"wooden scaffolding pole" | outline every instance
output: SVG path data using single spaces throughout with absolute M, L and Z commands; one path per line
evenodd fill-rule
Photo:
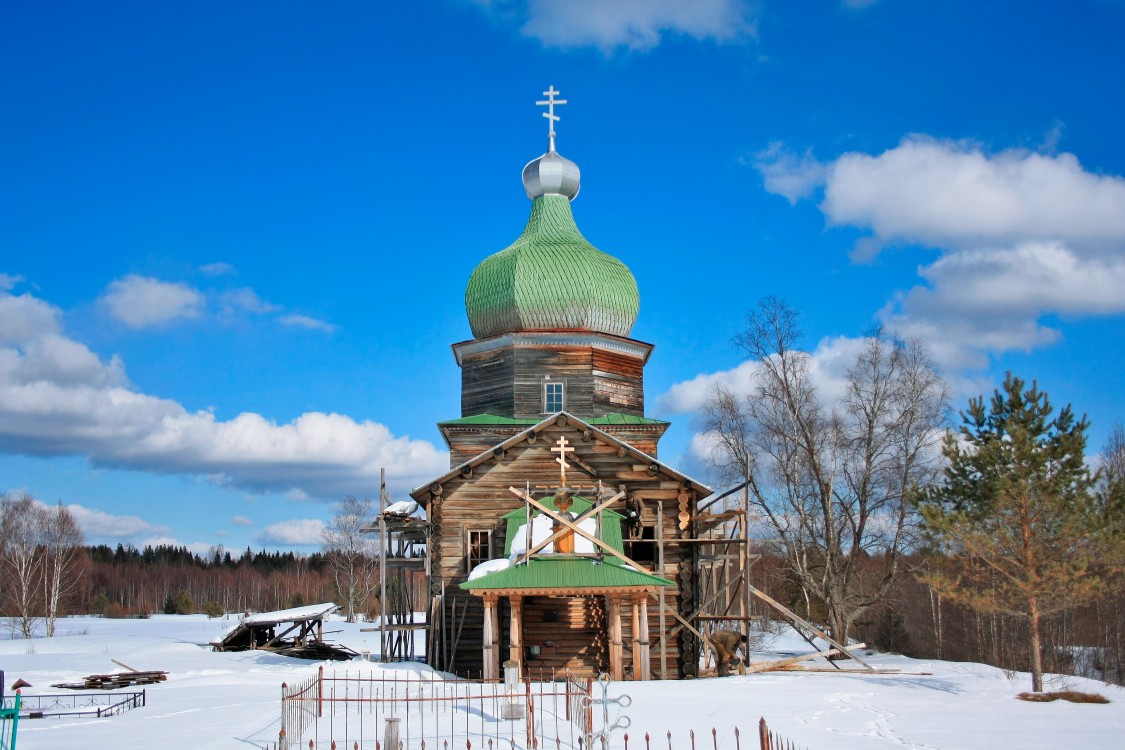
M 658 592 L 659 608 L 659 627 L 660 637 L 659 641 L 660 655 L 660 676 L 662 680 L 668 679 L 667 670 L 667 623 L 665 613 L 665 596 L 664 587 L 660 587 Z M 663 577 L 665 576 L 664 561 L 664 536 L 663 513 L 663 501 L 657 500 L 657 524 L 656 528 L 657 548 L 657 574 Z
M 385 516 L 386 506 L 386 490 L 385 467 L 380 467 L 380 512 L 379 516 L 380 552 L 380 661 L 388 661 L 389 657 L 387 650 L 387 632 L 386 627 L 388 611 L 387 602 L 386 570 L 387 558 L 387 528 Z

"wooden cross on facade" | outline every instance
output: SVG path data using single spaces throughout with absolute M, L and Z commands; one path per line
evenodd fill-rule
M 571 466 L 567 462 L 567 454 L 575 452 L 575 447 L 569 447 L 569 443 L 565 436 L 561 436 L 557 442 L 556 446 L 551 448 L 550 450 L 559 454 L 555 461 L 560 464 L 560 486 L 566 488 L 566 470 Z

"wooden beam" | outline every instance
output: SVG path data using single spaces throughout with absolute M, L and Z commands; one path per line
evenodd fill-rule
M 802 618 L 774 599 L 747 582 L 747 588 L 751 593 L 764 601 L 779 612 L 793 621 L 803 625 L 824 640 L 843 652 L 847 653 L 847 646 L 839 643 L 807 621 Z M 857 656 L 849 653 L 848 656 L 870 670 L 872 667 Z
M 522 491 L 513 488 L 509 488 L 513 493 L 518 495 L 535 508 L 601 548 L 606 552 L 638 570 L 648 573 L 652 573 L 647 567 L 631 559 L 618 551 L 604 541 L 589 533 L 547 506 L 537 501 Z
M 701 640 L 705 646 L 709 645 L 709 641 L 706 636 L 696 629 L 685 619 L 681 615 L 670 608 L 667 604 L 662 602 L 661 605 L 665 610 L 681 623 L 681 626 L 687 629 Z M 677 633 L 679 628 L 677 628 Z
M 665 615 L 665 596 L 664 587 L 658 590 L 660 642 L 660 669 L 661 679 L 667 679 L 667 631 Z M 657 564 L 658 574 L 663 577 L 664 573 L 664 548 L 663 503 L 657 501 L 657 524 L 656 528 L 657 546 Z
M 579 516 L 571 523 L 578 524 L 588 519 L 609 505 L 624 497 L 625 493 L 621 492 L 593 506 Z M 531 555 L 543 549 L 568 532 L 567 527 L 554 532 L 551 536 L 535 545 L 517 560 L 517 564 L 529 559 Z M 509 487 L 509 491 L 523 499 L 530 502 L 538 508 L 546 511 L 549 516 L 561 522 L 566 523 L 563 518 L 545 507 L 530 500 L 530 495 L 514 487 Z
M 739 581 L 738 577 L 728 582 L 717 591 L 711 595 L 711 597 L 698 607 L 689 615 L 688 619 L 695 619 L 699 617 L 703 610 L 711 605 L 733 585 Z M 669 632 L 669 636 L 674 635 L 682 629 L 684 625 L 680 625 L 675 627 Z
M 272 638 L 261 646 L 255 648 L 266 648 L 273 645 L 277 641 L 300 626 L 302 622 L 294 622 L 286 629 Z

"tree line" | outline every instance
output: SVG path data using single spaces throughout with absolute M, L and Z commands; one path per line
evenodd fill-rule
M 891 605 L 898 597 L 917 605 L 928 600 L 937 654 L 964 656 L 967 644 L 977 644 L 976 657 L 1003 666 L 1017 663 L 1032 673 L 1032 691 L 1041 691 L 1046 660 L 1055 665 L 1060 652 L 1047 645 L 1073 646 L 1078 621 L 1106 635 L 1084 638 L 1100 662 L 1109 659 L 1110 636 L 1125 624 L 1118 614 L 1125 569 L 1125 439 L 1118 428 L 1095 468 L 1086 453 L 1087 420 L 1066 406 L 1056 411 L 1045 392 L 1010 373 L 991 397 L 972 398 L 955 426 L 950 424 L 945 382 L 921 345 L 873 330 L 846 359 L 846 374 L 833 383 L 800 343 L 799 314 L 777 298 L 764 299 L 748 314 L 746 328 L 734 341 L 752 364 L 752 382 L 714 389 L 708 403 L 705 428 L 713 449 L 709 460 L 721 480 L 743 483 L 764 532 L 764 549 L 779 558 L 796 607 L 826 623 L 838 642 L 877 616 L 887 631 L 906 630 L 906 617 Z
M 752 382 L 713 390 L 704 425 L 713 447 L 710 460 L 719 482 L 741 482 L 760 520 L 762 561 L 754 569 L 755 584 L 827 627 L 838 642 L 857 632 L 878 646 L 916 656 L 975 660 L 1031 672 L 1033 691 L 1043 690 L 1043 672 L 1081 673 L 1121 683 L 1125 677 L 1125 430 L 1118 428 L 1096 462 L 1087 453 L 1088 421 L 1067 405 L 1057 411 L 1044 391 L 1010 373 L 990 397 L 975 398 L 952 420 L 945 381 L 920 344 L 873 331 L 848 355 L 844 375 L 828 384 L 800 340 L 799 315 L 780 300 L 768 297 L 753 310 L 735 343 L 753 364 Z M 86 547 L 65 505 L 49 508 L 23 495 L 0 502 L 0 605 L 22 635 L 30 638 L 39 619 L 52 635 L 58 615 L 67 611 L 116 616 L 157 612 L 271 610 L 329 599 L 344 604 L 349 621 L 377 603 L 377 547 L 363 528 L 371 522 L 371 502 L 349 498 L 324 532 L 324 552 L 308 556 L 246 551 L 236 558 L 220 547 L 201 557 L 182 547 Z

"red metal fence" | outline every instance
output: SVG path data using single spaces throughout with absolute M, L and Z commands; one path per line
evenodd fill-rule
M 423 674 L 404 676 L 400 673 L 350 672 L 325 674 L 321 667 L 316 675 L 291 686 L 283 684 L 279 749 L 347 747 L 352 750 L 380 750 L 389 719 L 394 721 L 402 750 L 437 750 L 446 742 L 457 748 L 505 743 L 507 747 L 546 747 L 553 742 L 558 747 L 576 748 L 590 730 L 590 680 L 564 676 L 559 681 L 533 682 L 529 679 L 512 687 L 492 681 L 426 679 Z
M 627 732 L 595 733 L 592 708 L 600 702 L 593 694 L 593 680 L 566 675 L 552 682 L 524 680 L 515 689 L 493 681 L 427 679 L 421 674 L 343 672 L 325 674 L 322 666 L 311 678 L 291 686 L 283 685 L 281 731 L 273 750 L 383 750 L 389 737 L 398 750 L 609 750 L 670 750 L 742 750 L 740 728 L 682 735 Z M 763 717 L 758 726 L 758 750 L 803 750 L 797 744 L 770 731 Z M 747 750 L 752 750 L 753 739 L 749 737 Z

